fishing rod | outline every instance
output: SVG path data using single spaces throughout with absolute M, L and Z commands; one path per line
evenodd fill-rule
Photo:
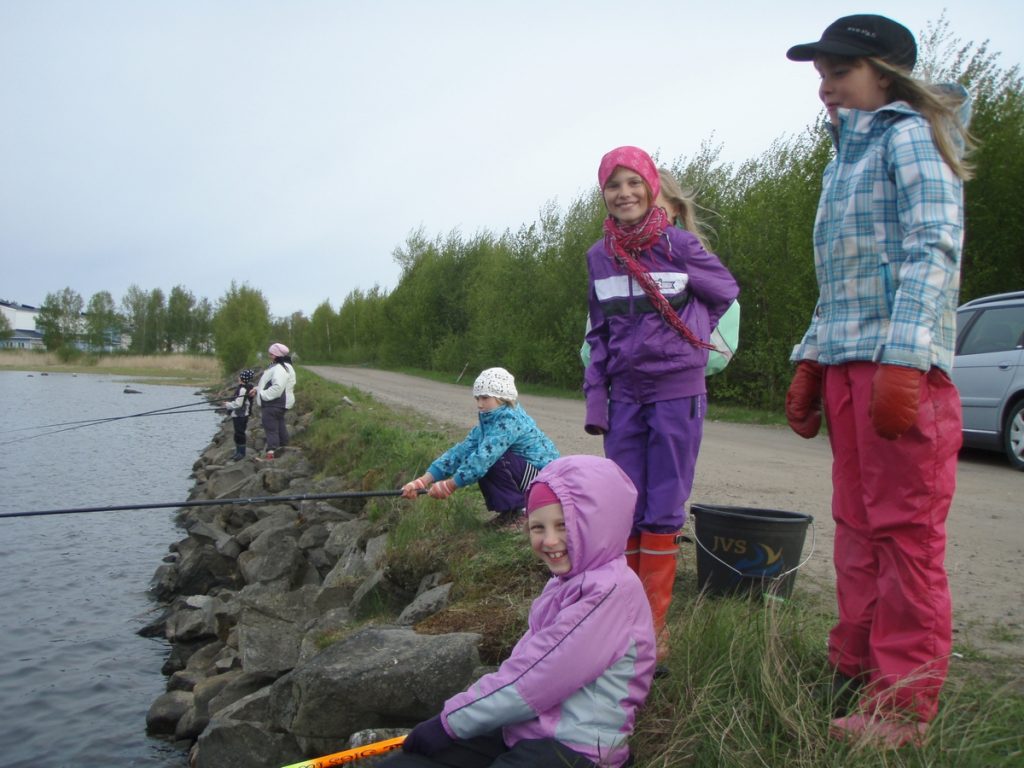
M 162 502 L 126 505 L 110 505 L 74 508 L 10 512 L 0 513 L 0 518 L 29 517 L 87 513 L 107 511 L 122 511 L 150 509 L 197 507 L 227 505 L 253 504 L 290 501 L 305 501 L 352 498 L 394 497 L 403 495 L 402 488 L 392 490 L 358 491 L 317 494 L 306 494 L 271 496 L 197 500 L 181 502 Z M 417 489 L 418 496 L 427 493 L 426 489 Z
M 366 758 L 382 754 L 400 748 L 407 736 L 399 736 L 393 738 L 371 743 L 362 746 L 288 765 L 283 768 L 329 768 L 354 762 Z
M 147 411 L 139 413 L 110 417 L 102 417 L 34 426 L 16 428 L 5 430 L 7 432 L 14 432 L 40 429 L 48 429 L 67 426 L 121 419 L 150 415 L 179 409 L 197 407 L 203 404 L 209 404 L 210 400 L 204 399 L 179 405 Z
M 68 426 L 29 436 L 17 438 L 0 443 L 0 447 L 74 430 L 125 419 L 147 416 L 175 415 L 180 414 L 202 412 L 224 412 L 224 407 L 208 407 L 206 408 L 195 408 L 187 410 L 161 409 L 154 411 L 115 417 L 108 417 L 77 422 L 71 422 L 72 426 Z M 29 427 L 20 429 L 40 429 L 43 427 Z M 180 409 L 183 406 L 176 406 Z

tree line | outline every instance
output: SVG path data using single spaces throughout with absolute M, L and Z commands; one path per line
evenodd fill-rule
M 116 304 L 110 291 L 98 291 L 85 303 L 81 294 L 69 287 L 46 295 L 36 317 L 36 326 L 47 349 L 68 357 L 82 351 L 101 352 L 125 351 L 136 354 L 154 354 L 172 352 L 206 353 L 212 351 L 212 327 L 213 309 L 208 299 L 198 299 L 182 285 L 174 286 L 167 297 L 160 288 L 147 291 L 134 284 L 129 287 L 120 303 Z
M 278 333 L 306 359 L 459 372 L 503 364 L 522 380 L 573 388 L 581 386 L 582 370 L 578 354 L 587 313 L 585 250 L 601 237 L 605 210 L 596 187 L 563 210 L 548 204 L 535 222 L 498 235 L 484 231 L 467 237 L 458 232 L 430 237 L 421 228 L 393 252 L 402 272 L 395 290 L 353 290 L 336 310 L 325 300 L 309 318 L 294 316 L 279 324 Z M 817 299 L 811 236 L 823 169 L 833 153 L 830 137 L 820 121 L 799 135 L 778 140 L 759 157 L 737 165 L 721 162 L 719 150 L 706 144 L 693 156 L 667 164 L 685 186 L 697 192 L 711 246 L 740 282 L 742 316 L 739 352 L 725 372 L 708 380 L 712 396 L 756 407 L 779 407 L 790 379 L 789 352 L 805 331 Z M 980 144 L 973 156 L 977 176 L 965 186 L 967 233 L 962 259 L 961 300 L 1024 287 L 1024 213 L 1015 193 L 1024 186 L 1024 99 L 1019 68 L 1002 69 L 986 45 L 964 44 L 951 36 L 942 19 L 921 38 L 921 69 L 934 82 L 960 81 L 973 96 L 972 132 Z
M 601 237 L 605 210 L 597 187 L 562 209 L 548 202 L 535 221 L 501 233 L 430 235 L 421 227 L 392 252 L 402 274 L 392 291 L 379 287 L 352 290 L 336 309 L 327 299 L 308 316 L 300 312 L 273 320 L 260 290 L 233 283 L 214 309 L 178 286 L 164 306 L 160 292 L 128 291 L 119 315 L 132 332 L 131 350 L 147 352 L 184 348 L 200 352 L 213 347 L 228 372 L 257 361 L 271 339 L 287 343 L 302 361 L 416 368 L 453 373 L 502 364 L 523 381 L 568 388 L 580 387 L 582 372 L 579 356 L 587 312 L 585 251 Z M 663 163 L 698 197 L 709 243 L 740 282 L 742 315 L 739 352 L 725 372 L 708 380 L 713 397 L 758 407 L 778 407 L 790 378 L 789 352 L 805 330 L 817 298 L 811 236 L 822 171 L 832 154 L 831 140 L 819 121 L 798 135 L 778 139 L 759 157 L 736 165 L 720 161 L 720 149 L 705 143 L 694 155 Z M 962 260 L 961 300 L 1024 287 L 1024 211 L 1015 193 L 1024 186 L 1024 98 L 1019 67 L 1001 68 L 986 44 L 961 43 L 941 18 L 920 40 L 920 69 L 934 82 L 958 81 L 973 94 L 972 132 L 980 143 L 973 157 L 977 176 L 966 185 L 966 237 Z M 84 316 L 102 318 L 112 302 L 92 298 Z

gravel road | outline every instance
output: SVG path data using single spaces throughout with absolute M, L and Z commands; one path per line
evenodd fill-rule
M 953 593 L 955 641 L 990 653 L 1024 659 L 1024 473 L 1012 470 L 999 454 L 967 451 L 961 455 L 958 473 L 958 489 L 948 523 L 949 543 L 947 563 Z M 831 494 L 831 453 L 826 439 L 803 440 L 784 427 L 707 422 L 691 501 L 794 511 L 813 515 L 815 550 L 797 579 L 797 589 L 834 589 L 831 560 L 834 529 L 829 510 Z M 439 423 L 467 429 L 477 422 L 469 388 L 366 368 L 314 366 L 308 369 L 325 378 L 366 392 L 384 404 L 414 409 Z M 577 453 L 602 455 L 602 440 L 583 432 L 583 400 L 523 395 L 520 402 L 565 455 Z

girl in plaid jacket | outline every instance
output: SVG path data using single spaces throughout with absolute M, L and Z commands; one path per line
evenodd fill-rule
M 812 61 L 821 76 L 819 94 L 827 109 L 837 154 L 825 170 L 814 230 L 814 251 L 820 295 L 809 328 L 790 356 L 797 368 L 785 402 L 792 429 L 807 439 L 817 434 L 824 408 L 833 455 L 833 516 L 836 526 L 834 553 L 839 617 L 828 638 L 835 691 L 860 693 L 855 706 L 832 721 L 832 736 L 895 747 L 921 739 L 935 715 L 951 649 L 951 601 L 944 561 L 946 543 L 945 522 L 954 494 L 957 455 L 962 439 L 959 395 L 950 380 L 963 229 L 963 182 L 971 175 L 963 159 L 970 105 L 963 88 L 930 86 L 912 77 L 917 45 L 907 28 L 883 16 L 864 14 L 841 18 L 828 27 L 818 42 L 794 46 L 786 54 L 793 61 Z

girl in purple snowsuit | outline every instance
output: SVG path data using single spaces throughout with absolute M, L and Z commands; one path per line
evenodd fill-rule
M 655 662 L 655 648 L 651 614 L 638 577 L 626 564 L 623 549 L 631 527 L 636 492 L 628 478 L 612 461 L 596 456 L 569 456 L 552 461 L 538 475 L 528 492 L 527 507 L 531 546 L 553 575 L 530 609 L 529 628 L 496 672 L 483 676 L 467 690 L 447 700 L 440 714 L 417 725 L 407 737 L 401 753 L 393 753 L 383 764 L 393 767 L 421 766 L 568 768 L 619 767 L 630 757 L 626 741 L 633 730 L 636 713 L 649 693 Z
M 684 504 L 690 495 L 706 408 L 705 372 L 712 330 L 739 293 L 736 281 L 715 255 L 708 252 L 694 234 L 672 226 L 664 210 L 654 204 L 660 190 L 659 173 L 647 152 L 627 145 L 608 152 L 601 161 L 598 178 L 609 215 L 605 222 L 605 237 L 588 250 L 590 329 L 585 337 L 592 351 L 584 382 L 587 433 L 604 435 L 605 455 L 616 462 L 632 480 L 639 493 L 627 555 L 628 564 L 639 574 L 652 607 L 661 660 L 668 652 L 664 626 L 676 572 L 676 537 L 685 520 Z

